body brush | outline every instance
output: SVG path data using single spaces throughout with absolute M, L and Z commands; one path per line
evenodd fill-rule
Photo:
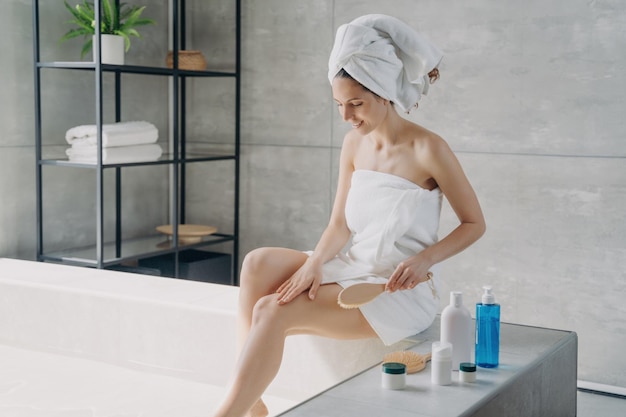
M 343 289 L 339 294 L 337 300 L 339 305 L 343 308 L 348 309 L 357 308 L 372 301 L 385 291 L 386 283 L 373 283 L 363 282 Z M 426 281 L 423 281 L 429 283 L 433 297 L 437 297 L 437 293 L 432 281 L 432 273 L 428 272 Z

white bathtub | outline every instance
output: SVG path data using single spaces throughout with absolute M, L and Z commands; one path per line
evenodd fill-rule
M 206 417 L 221 397 L 235 362 L 235 313 L 238 288 L 219 285 L 76 267 L 0 258 L 0 416 L 31 417 Z M 288 337 L 282 369 L 264 396 L 272 415 L 277 415 L 324 390 L 379 362 L 386 352 L 407 348 L 414 342 L 408 341 L 386 348 L 378 340 L 338 341 L 310 336 Z

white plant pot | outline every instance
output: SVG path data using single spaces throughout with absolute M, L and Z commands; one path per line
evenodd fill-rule
M 103 64 L 124 65 L 124 38 L 117 35 L 101 34 L 101 58 Z M 95 34 L 93 37 L 93 46 L 94 62 L 97 62 L 97 53 L 95 47 L 97 39 Z

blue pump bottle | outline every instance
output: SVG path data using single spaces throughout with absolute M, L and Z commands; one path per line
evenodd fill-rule
M 476 303 L 476 326 L 475 349 L 475 361 L 478 366 L 485 368 L 494 368 L 498 366 L 499 362 L 500 326 L 500 305 L 495 303 L 495 298 L 492 292 L 492 286 L 483 286 L 484 292 L 482 296 L 482 303 Z

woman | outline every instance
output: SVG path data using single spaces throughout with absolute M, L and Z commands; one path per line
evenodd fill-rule
M 439 305 L 428 285 L 417 285 L 431 278 L 437 283 L 437 264 L 465 249 L 485 232 L 485 223 L 477 198 L 459 163 L 445 141 L 434 133 L 401 117 L 396 107 L 408 112 L 438 76 L 438 66 L 442 56 L 438 50 L 401 21 L 385 15 L 367 15 L 339 28 L 329 63 L 329 75 L 334 99 L 344 120 L 353 126 L 345 136 L 341 152 L 338 185 L 330 221 L 313 252 L 307 253 L 281 248 L 263 248 L 252 251 L 244 260 L 240 279 L 239 328 L 240 359 L 226 398 L 214 416 L 262 416 L 268 413 L 260 398 L 279 370 L 285 338 L 293 334 L 310 334 L 342 339 L 380 337 L 387 345 L 424 330 L 431 325 Z M 364 282 L 385 282 L 387 291 L 370 303 L 357 309 L 343 309 L 336 303 L 341 288 Z M 443 194 L 447 198 L 461 223 L 448 235 L 438 242 L 437 231 Z M 347 254 L 339 253 L 351 237 L 352 241 Z

